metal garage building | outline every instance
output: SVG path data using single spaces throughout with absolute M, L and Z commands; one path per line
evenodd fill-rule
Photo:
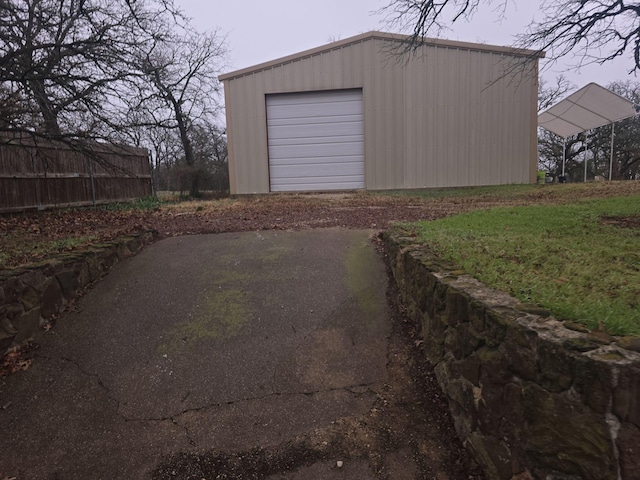
M 539 53 L 478 44 L 427 39 L 414 56 L 399 56 L 392 52 L 406 37 L 382 32 L 369 32 L 297 54 L 223 75 L 226 106 L 231 194 L 245 194 L 284 191 L 313 191 L 461 186 L 535 182 L 537 157 L 537 90 Z

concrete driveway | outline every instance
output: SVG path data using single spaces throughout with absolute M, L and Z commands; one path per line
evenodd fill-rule
M 252 478 L 422 478 L 410 446 L 390 443 L 374 455 L 369 454 L 382 444 L 380 433 L 364 420 L 383 408 L 393 362 L 388 355 L 392 338 L 392 321 L 386 298 L 387 283 L 384 265 L 370 241 L 368 231 L 329 229 L 298 232 L 268 232 L 179 237 L 162 240 L 117 267 L 79 302 L 76 312 L 65 314 L 51 331 L 38 333 L 36 359 L 29 370 L 9 376 L 0 382 L 0 478 L 37 479 Z M 402 429 L 401 420 L 385 419 Z

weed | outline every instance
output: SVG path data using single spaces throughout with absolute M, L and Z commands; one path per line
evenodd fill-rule
M 32 239 L 26 243 L 22 237 L 17 237 L 14 242 L 8 235 L 3 238 L 3 246 L 11 245 L 11 248 L 4 248 L 0 249 L 0 269 L 8 268 L 8 264 L 15 263 L 16 259 L 24 258 L 31 262 L 54 256 L 63 252 L 67 252 L 84 247 L 96 241 L 98 237 L 90 235 L 85 236 L 69 237 L 55 240 L 41 239 Z
M 150 196 L 146 197 L 137 199 L 127 202 L 119 202 L 107 204 L 101 207 L 102 209 L 112 211 L 139 210 L 153 210 L 158 208 L 163 202 L 156 197 Z

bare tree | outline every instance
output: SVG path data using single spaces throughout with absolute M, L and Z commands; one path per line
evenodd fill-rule
M 636 116 L 617 122 L 615 126 L 613 168 L 612 177 L 618 179 L 640 179 L 640 118 Z M 595 130 L 594 135 L 594 144 L 599 145 L 601 154 L 598 158 L 603 166 L 596 174 L 601 175 L 607 175 L 609 167 L 608 163 L 610 151 L 611 127 L 607 126 Z M 640 106 L 640 83 L 628 81 L 612 82 L 607 88 Z
M 597 63 L 601 64 L 630 53 L 634 62 L 629 68 L 630 72 L 640 70 L 640 4 L 634 1 L 618 0 L 613 1 L 591 0 L 566 0 L 558 1 L 544 0 L 541 10 L 544 14 L 542 21 L 533 23 L 527 32 L 517 37 L 517 45 L 527 48 L 532 47 L 548 51 L 550 58 L 556 60 L 569 54 L 578 55 L 582 64 Z
M 565 169 L 573 173 L 579 165 L 577 161 L 579 155 L 584 149 L 583 142 L 576 137 L 568 139 L 568 142 L 563 142 L 563 139 L 548 130 L 538 127 L 538 168 L 555 177 L 560 176 L 562 172 L 563 147 L 565 150 L 564 157 L 566 161 Z M 543 79 L 538 80 L 538 112 L 543 111 L 555 104 L 568 93 L 577 88 L 561 74 L 552 83 L 548 82 Z
M 545 79 L 540 79 L 538 85 L 538 111 L 541 112 L 551 107 L 570 92 L 576 89 L 576 86 L 569 81 L 564 75 L 560 75 L 555 78 L 554 82 L 550 84 Z
M 97 0 L 0 0 L 0 104 L 18 103 L 19 108 L 14 109 L 12 121 L 3 125 L 5 131 L 26 133 L 56 139 L 101 137 L 104 124 L 115 124 L 114 114 L 120 107 L 119 100 L 124 83 L 136 80 L 140 73 L 131 69 L 133 53 L 166 34 L 177 14 L 170 0 L 115 0 L 108 2 Z
M 175 35 L 166 40 L 155 44 L 139 58 L 139 67 L 148 82 L 140 90 L 140 95 L 132 106 L 133 111 L 142 112 L 149 124 L 177 131 L 182 145 L 186 164 L 192 171 L 190 190 L 190 195 L 198 196 L 201 176 L 197 168 L 192 136 L 194 124 L 211 124 L 219 110 L 219 84 L 217 77 L 222 67 L 226 52 L 225 40 L 215 32 L 200 34 L 185 32 L 181 35 Z
M 527 49 L 546 50 L 550 59 L 556 60 L 569 54 L 578 55 L 582 64 L 593 63 L 603 63 L 630 53 L 634 60 L 629 72 L 640 70 L 640 6 L 637 2 L 621 0 L 610 1 L 592 0 L 545 0 L 540 2 L 541 21 L 532 23 L 527 32 L 516 37 L 514 46 Z M 482 7 L 492 7 L 498 17 L 508 16 L 508 0 L 392 0 L 383 10 L 390 25 L 409 32 L 409 37 L 405 44 L 405 51 L 415 50 L 421 43 L 423 37 L 438 34 L 449 25 L 462 20 L 468 20 Z
M 578 135 L 568 138 L 563 142 L 562 138 L 552 132 L 542 129 L 538 129 L 538 168 L 556 178 L 563 174 L 563 147 L 565 160 L 564 175 L 571 181 L 578 181 L 582 178 L 584 169 L 582 156 L 585 150 L 585 146 L 584 135 Z
M 193 130 L 193 138 L 194 148 L 196 152 L 196 165 L 199 165 L 204 173 L 206 182 L 205 185 L 209 189 L 215 190 L 219 192 L 226 192 L 229 188 L 228 165 L 228 157 L 226 137 L 222 129 L 218 126 L 214 124 L 201 123 L 195 126 Z
M 215 33 L 197 34 L 171 0 L 0 0 L 0 132 L 9 139 L 16 135 L 59 141 L 93 155 L 92 141 L 125 142 L 149 148 L 157 164 L 174 165 L 183 160 L 185 173 L 191 176 L 191 194 L 197 194 L 200 177 L 191 136 L 194 124 L 215 124 L 219 104 L 217 75 L 223 63 L 225 48 L 224 40 Z M 95 156 L 96 160 L 108 166 L 108 160 Z
M 565 140 L 549 131 L 539 128 L 538 135 L 539 168 L 555 176 L 562 174 L 563 144 L 565 149 L 564 156 L 566 160 L 565 173 L 569 180 L 580 181 L 584 175 L 584 153 L 588 149 L 589 160 L 588 167 L 588 176 L 592 178 L 596 176 L 608 178 L 610 165 L 612 127 L 607 125 L 588 132 L 588 141 L 584 133 L 570 137 Z M 622 180 L 640 178 L 640 119 L 636 116 L 616 123 L 613 149 L 612 178 Z M 607 88 L 639 105 L 640 103 L 640 84 L 628 81 L 611 83 Z
M 190 137 L 194 154 L 194 163 L 190 166 L 186 164 L 183 146 L 179 134 L 176 130 L 157 128 L 145 129 L 145 135 L 149 135 L 149 139 L 143 139 L 144 144 L 151 145 L 151 152 L 154 168 L 154 178 L 157 182 L 157 191 L 164 190 L 180 191 L 180 193 L 189 192 L 194 174 L 199 177 L 199 187 L 204 190 L 212 190 L 223 194 L 229 190 L 227 147 L 226 139 L 221 126 L 200 121 L 190 127 Z
M 471 19 L 478 9 L 481 3 L 492 4 L 491 0 L 394 0 L 379 11 L 385 14 L 387 23 L 393 27 L 409 33 L 409 37 L 405 44 L 406 50 L 414 50 L 419 47 L 424 37 L 431 36 L 437 36 L 447 29 L 449 24 L 453 24 L 459 21 Z M 501 9 L 502 15 L 506 7 L 507 0 L 503 0 Z

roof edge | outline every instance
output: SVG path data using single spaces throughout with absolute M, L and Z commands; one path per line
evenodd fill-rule
M 394 41 L 399 43 L 410 39 L 409 35 L 398 34 L 376 31 L 370 31 L 358 35 L 279 58 L 220 75 L 217 79 L 224 81 L 284 64 L 321 53 L 364 41 L 373 39 Z M 526 56 L 538 58 L 545 58 L 545 51 L 523 49 L 511 47 L 493 45 L 425 37 L 421 40 L 424 45 L 465 49 L 495 53 L 503 53 L 518 56 Z

